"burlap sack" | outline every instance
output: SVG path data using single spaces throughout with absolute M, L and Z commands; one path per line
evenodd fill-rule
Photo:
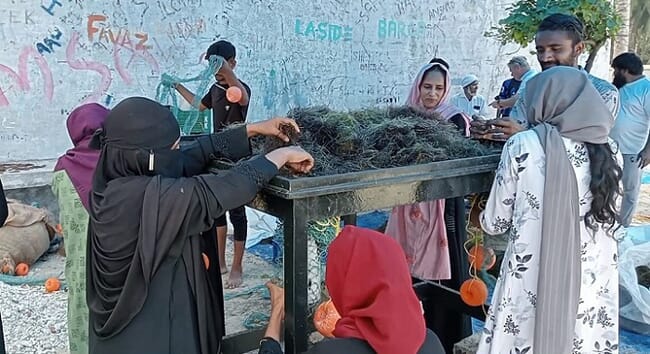
M 16 264 L 23 263 L 32 264 L 48 250 L 51 239 L 54 234 L 55 226 L 49 214 L 44 210 L 29 206 L 14 200 L 8 200 L 8 204 L 9 214 L 4 226 L 0 227 L 0 272 L 6 274 L 14 274 Z

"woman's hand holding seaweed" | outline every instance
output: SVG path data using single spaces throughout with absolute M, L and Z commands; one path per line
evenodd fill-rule
M 314 160 L 312 156 L 300 147 L 296 146 L 290 146 L 277 149 L 266 154 L 267 159 L 274 163 L 279 168 L 286 167 L 294 172 L 301 173 L 307 173 L 314 167 Z
M 483 121 L 475 121 L 471 122 L 470 131 L 473 137 L 479 139 L 484 139 L 498 141 L 505 141 L 513 135 L 526 129 L 524 127 L 514 120 L 510 119 L 493 119 L 495 120 Z
M 269 136 L 274 136 L 286 142 L 290 142 L 290 138 L 281 130 L 282 126 L 287 125 L 292 126 L 296 132 L 301 132 L 296 122 L 292 119 L 284 117 L 279 117 L 268 120 L 247 125 L 248 136 L 251 137 L 258 135 Z

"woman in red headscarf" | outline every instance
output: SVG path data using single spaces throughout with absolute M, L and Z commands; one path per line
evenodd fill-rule
M 334 339 L 322 341 L 307 352 L 313 354 L 338 353 L 361 354 L 428 354 L 445 353 L 443 348 L 435 334 L 426 328 L 420 303 L 412 287 L 410 274 L 404 253 L 398 243 L 390 237 L 372 230 L 347 225 L 329 246 L 326 275 L 326 285 L 334 305 L 341 316 L 334 329 Z M 272 302 L 272 313 L 265 337 L 262 341 L 259 354 L 273 354 L 282 353 L 279 343 L 280 325 L 284 315 L 283 307 L 284 301 L 283 290 L 269 283 Z

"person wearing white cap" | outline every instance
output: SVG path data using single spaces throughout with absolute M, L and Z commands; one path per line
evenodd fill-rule
M 461 85 L 463 88 L 463 92 L 456 95 L 451 98 L 451 103 L 473 118 L 483 119 L 487 116 L 486 107 L 486 101 L 484 97 L 477 94 L 479 85 L 479 80 L 475 75 L 469 74 L 462 78 Z

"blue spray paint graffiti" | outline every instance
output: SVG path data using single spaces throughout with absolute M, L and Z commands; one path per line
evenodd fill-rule
M 263 104 L 266 110 L 270 111 L 273 109 L 275 101 L 275 97 L 277 94 L 277 88 L 276 84 L 277 76 L 275 69 L 272 69 L 269 73 L 265 83 L 263 100 Z
M 423 21 L 418 21 L 408 22 L 394 20 L 380 19 L 378 22 L 378 35 L 379 39 L 397 39 L 418 38 L 422 38 L 426 35 L 427 24 Z
M 60 7 L 64 6 L 57 0 L 51 0 L 49 7 L 45 7 L 44 5 L 41 5 L 41 8 L 46 11 L 46 12 L 52 16 L 54 16 L 54 9 L 56 5 L 60 6 Z
M 352 41 L 352 27 L 329 23 L 322 21 L 320 22 L 310 21 L 305 24 L 299 19 L 295 19 L 295 34 L 299 36 L 303 36 L 324 41 L 336 42 L 341 40 L 344 41 Z
M 264 84 L 263 105 L 269 114 L 284 114 L 292 108 L 308 105 L 309 101 L 307 97 L 301 92 L 300 78 L 296 77 L 297 74 L 288 74 L 285 69 L 279 74 L 275 69 L 271 69 L 268 74 Z
M 42 42 L 37 42 L 36 47 L 37 51 L 42 55 L 45 53 L 50 53 L 54 51 L 54 46 L 61 47 L 59 41 L 63 33 L 56 27 L 49 36 L 44 38 Z

